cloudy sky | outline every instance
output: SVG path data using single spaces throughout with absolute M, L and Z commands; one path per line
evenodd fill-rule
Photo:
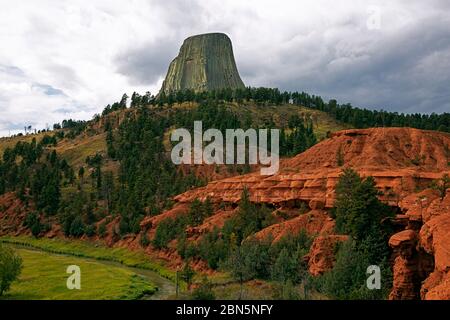
M 170 62 L 177 54 L 183 39 L 194 34 L 210 32 L 225 32 L 232 38 L 238 69 L 246 85 L 304 91 L 358 106 L 404 112 L 450 112 L 450 0 L 359 1 L 333 0 L 290 1 L 240 0 L 132 0 L 124 1 L 100 0 L 80 1 L 24 0 L 18 1 L 0 0 L 0 136 L 21 131 L 26 124 L 40 129 L 66 118 L 89 119 L 107 104 L 119 100 L 123 92 L 157 93 Z

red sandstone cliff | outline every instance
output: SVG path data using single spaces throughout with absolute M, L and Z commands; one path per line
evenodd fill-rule
M 276 241 L 287 234 L 299 232 L 303 229 L 316 237 L 307 256 L 310 274 L 318 275 L 332 268 L 334 261 L 334 246 L 347 237 L 333 234 L 334 222 L 328 215 L 328 209 L 333 206 L 335 185 L 344 167 L 351 167 L 364 176 L 374 176 L 378 189 L 383 193 L 379 198 L 400 211 L 394 222 L 401 231 L 392 236 L 389 243 L 393 250 L 393 263 L 394 281 L 390 299 L 450 299 L 450 189 L 442 200 L 436 191 L 428 189 L 431 182 L 442 177 L 444 173 L 450 173 L 448 147 L 450 143 L 450 134 L 406 128 L 375 128 L 362 130 L 348 130 L 339 132 L 301 154 L 281 161 L 279 174 L 271 176 L 262 176 L 257 172 L 214 181 L 203 187 L 188 191 L 175 197 L 176 204 L 172 209 L 153 217 L 146 217 L 141 224 L 142 230 L 152 239 L 157 226 L 163 219 L 188 213 L 190 202 L 197 198 L 203 200 L 209 197 L 215 204 L 216 210 L 214 215 L 204 221 L 202 225 L 187 230 L 190 240 L 195 241 L 215 226 L 221 227 L 226 220 L 236 212 L 236 207 L 244 187 L 249 189 L 252 201 L 266 203 L 275 207 L 273 214 L 277 222 L 255 234 L 259 238 L 270 237 Z M 14 199 L 6 197 L 9 202 L 5 210 L 0 210 L 0 234 L 22 232 L 11 221 L 23 219 L 23 211 L 13 208 L 18 206 Z M 148 253 L 170 261 L 173 265 L 181 263 L 174 249 L 157 252 L 149 247 Z M 108 241 L 111 245 L 137 247 L 141 235 L 116 241 L 109 235 Z M 108 225 L 108 235 L 118 224 L 117 218 Z M 344 166 L 338 166 L 338 157 L 342 160 Z M 205 267 L 198 261 L 198 269 Z M 299 207 L 306 209 L 300 212 Z
M 392 236 L 390 243 L 394 253 L 393 261 L 394 281 L 390 299 L 450 299 L 450 246 L 446 240 L 450 235 L 450 196 L 440 199 L 436 192 L 429 189 L 431 182 L 442 177 L 446 173 L 450 173 L 448 147 L 450 143 L 450 135 L 443 133 L 406 128 L 376 128 L 361 130 L 348 130 L 335 133 L 328 139 L 291 159 L 282 159 L 279 173 L 272 176 L 264 176 L 254 173 L 211 182 L 207 186 L 189 191 L 175 197 L 178 207 L 191 202 L 196 198 L 204 200 L 208 197 L 214 202 L 237 203 L 244 187 L 249 189 L 252 201 L 266 203 L 289 210 L 298 206 L 301 201 L 307 203 L 311 211 L 303 215 L 295 215 L 290 219 L 282 221 L 263 230 L 255 236 L 261 238 L 269 235 L 276 240 L 287 234 L 304 229 L 310 234 L 317 235 L 308 256 L 310 273 L 317 275 L 329 270 L 333 264 L 333 248 L 337 242 L 344 241 L 345 237 L 332 235 L 333 223 L 324 210 L 333 206 L 335 186 L 343 167 L 352 167 L 363 176 L 374 176 L 378 189 L 383 193 L 379 198 L 392 206 L 398 207 L 400 212 L 395 222 L 406 230 Z M 143 226 L 156 221 L 157 217 L 144 220 Z M 343 161 L 343 166 L 338 165 L 339 156 Z

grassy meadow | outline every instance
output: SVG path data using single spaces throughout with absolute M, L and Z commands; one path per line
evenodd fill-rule
M 38 239 L 26 236 L 12 237 L 0 237 L 0 242 L 7 244 L 11 244 L 38 249 L 51 253 L 69 255 L 77 257 L 94 259 L 107 261 L 116 262 L 128 267 L 134 267 L 147 270 L 154 271 L 162 277 L 171 280 L 176 280 L 176 273 L 165 268 L 161 265 L 151 261 L 147 255 L 142 251 L 133 251 L 123 248 L 109 248 L 99 243 L 95 243 L 79 240 L 72 240 L 52 239 L 42 238 Z
M 113 300 L 120 299 L 139 299 L 152 294 L 158 289 L 155 286 L 131 271 L 120 267 L 87 260 L 83 258 L 51 254 L 46 252 L 32 250 L 28 249 L 16 248 L 15 251 L 23 258 L 23 269 L 19 279 L 12 284 L 11 290 L 2 297 L 3 299 L 26 300 L 90 300 L 109 299 Z M 67 267 L 71 265 L 76 265 L 80 267 L 81 273 L 81 289 L 69 290 L 65 284 L 70 274 L 66 273 Z

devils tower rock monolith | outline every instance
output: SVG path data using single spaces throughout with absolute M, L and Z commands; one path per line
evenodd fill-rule
M 244 84 L 239 75 L 234 58 L 231 40 L 228 36 L 222 33 L 210 33 L 206 34 L 197 35 L 187 38 L 184 42 L 177 57 L 171 63 L 161 89 L 160 93 L 164 92 L 166 95 L 172 92 L 189 89 L 193 90 L 197 92 L 217 89 L 228 88 L 234 89 L 241 88 L 245 88 Z

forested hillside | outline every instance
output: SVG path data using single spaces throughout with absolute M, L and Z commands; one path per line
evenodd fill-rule
M 263 88 L 248 88 L 197 93 L 190 91 L 158 96 L 133 94 L 129 102 L 126 94 L 119 101 L 105 107 L 101 115 L 95 115 L 91 121 L 66 120 L 54 126 L 54 130 L 0 139 L 0 208 L 2 221 L 0 233 L 31 234 L 36 237 L 51 236 L 100 240 L 112 245 L 119 243 L 145 248 L 149 252 L 166 252 L 174 263 L 184 263 L 186 275 L 191 272 L 191 261 L 195 261 L 197 269 L 226 270 L 239 284 L 256 279 L 274 281 L 277 285 L 276 297 L 288 298 L 296 296 L 291 289 L 298 285 L 314 287 L 315 292 L 338 298 L 378 298 L 387 296 L 390 285 L 373 297 L 359 287 L 357 281 L 366 275 L 361 266 L 373 260 L 389 269 L 387 261 L 390 255 L 387 240 L 392 231 L 386 226 L 379 226 L 378 220 L 392 218 L 392 211 L 377 199 L 377 191 L 374 181 L 361 178 L 349 170 L 337 186 L 338 201 L 331 212 L 325 211 L 322 200 L 310 199 L 308 194 L 323 188 L 323 182 L 311 182 L 311 191 L 306 192 L 308 201 L 286 200 L 274 208 L 273 201 L 265 203 L 245 189 L 232 201 L 223 197 L 223 201 L 198 200 L 180 201 L 185 192 L 228 177 L 245 178 L 257 168 L 249 165 L 174 165 L 170 158 L 170 133 L 177 128 L 186 128 L 192 132 L 194 121 L 203 121 L 203 128 L 216 128 L 222 131 L 237 128 L 280 128 L 280 155 L 284 161 L 305 151 L 325 139 L 330 148 L 322 148 L 322 155 L 330 153 L 332 157 L 319 160 L 326 168 L 343 168 L 355 154 L 344 151 L 352 145 L 351 133 L 345 144 L 333 145 L 333 132 L 354 127 L 383 126 L 409 126 L 434 130 L 449 131 L 449 115 L 408 115 L 359 109 L 346 105 L 339 105 L 333 100 L 327 103 L 318 97 Z M 336 219 L 336 233 L 326 248 L 332 251 L 336 243 L 350 235 L 351 241 L 340 248 L 335 270 L 318 279 L 310 279 L 307 272 L 312 270 L 303 258 L 315 252 L 318 231 L 332 232 L 327 221 L 329 215 Z M 263 235 L 273 228 L 283 228 L 291 223 L 305 228 L 282 238 L 278 233 L 276 243 Z M 404 159 L 403 153 L 400 162 L 417 169 L 434 159 L 418 158 Z M 304 172 L 301 167 L 296 168 L 295 159 L 291 159 L 291 165 L 283 170 L 284 177 Z M 302 182 L 282 182 L 281 190 L 303 186 Z M 321 156 L 305 159 L 309 166 L 315 167 Z M 367 246 L 375 246 L 377 258 L 367 252 Z M 339 291 L 342 279 L 347 280 L 346 293 Z M 233 187 L 245 185 L 240 183 L 225 188 L 230 196 Z M 277 199 L 286 195 L 277 191 L 270 195 Z M 449 160 L 450 152 L 445 144 L 443 152 Z M 358 270 L 356 278 L 348 266 Z M 359 257 L 349 265 L 350 257 Z M 378 156 L 371 155 L 377 166 Z M 346 189 L 345 178 L 351 188 Z M 320 265 L 320 273 L 327 269 Z M 304 232 L 311 227 L 315 232 Z M 353 206 L 362 201 L 363 206 Z M 392 277 L 388 270 L 385 277 Z

